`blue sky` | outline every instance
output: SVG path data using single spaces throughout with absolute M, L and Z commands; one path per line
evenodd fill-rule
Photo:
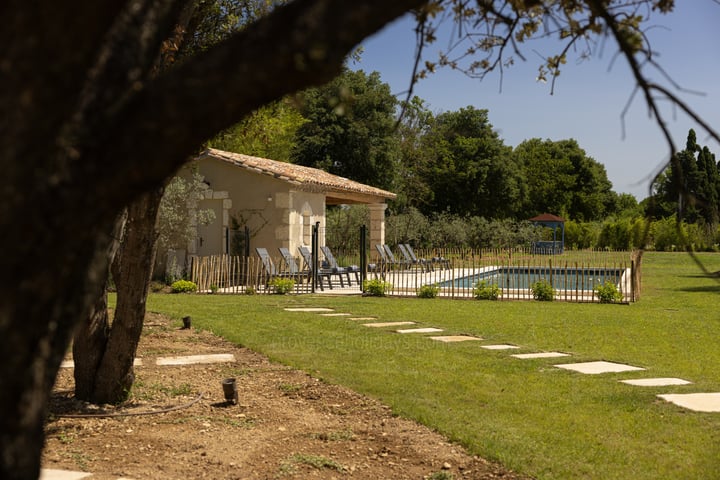
M 575 138 L 588 155 L 604 165 L 615 191 L 631 193 L 639 200 L 647 196 L 650 175 L 658 170 L 668 158 L 668 147 L 657 124 L 650 118 L 643 98 L 637 95 L 625 119 L 625 139 L 621 115 L 633 91 L 634 84 L 626 63 L 621 59 L 612 62 L 616 48 L 612 42 L 607 42 L 602 53 L 580 63 L 570 56 L 557 82 L 554 94 L 550 96 L 550 85 L 536 82 L 537 68 L 541 61 L 532 49 L 555 55 L 558 43 L 544 41 L 525 48 L 526 62 L 518 61 L 506 70 L 501 84 L 499 75 L 493 73 L 482 81 L 469 78 L 457 71 L 441 70 L 415 85 L 414 94 L 425 100 L 432 112 L 453 111 L 469 105 L 489 110 L 489 120 L 506 144 L 514 147 L 526 139 L 537 138 L 557 140 Z M 668 15 L 654 14 L 645 25 L 653 50 L 659 53 L 658 61 L 682 88 L 704 93 L 704 96 L 675 91 L 716 129 L 720 130 L 720 29 L 716 26 L 720 18 L 720 5 L 712 0 L 677 0 L 675 11 Z M 407 16 L 362 43 L 364 51 L 360 62 L 350 68 L 380 72 L 383 81 L 388 83 L 395 95 L 407 91 L 411 75 L 415 42 L 412 22 Z M 689 128 L 695 128 L 701 145 L 708 145 L 720 161 L 720 145 L 712 141 L 684 114 L 666 105 L 664 112 L 679 148 L 683 147 Z M 436 49 L 448 43 L 441 38 L 425 57 L 434 61 Z M 660 83 L 662 76 L 653 72 L 649 78 Z

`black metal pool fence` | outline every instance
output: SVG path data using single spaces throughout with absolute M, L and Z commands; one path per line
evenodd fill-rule
M 389 296 L 415 296 L 424 285 L 437 286 L 437 297 L 454 298 L 474 298 L 474 287 L 480 282 L 498 286 L 500 295 L 497 300 L 533 300 L 531 285 L 540 280 L 548 281 L 554 290 L 555 300 L 575 302 L 599 302 L 594 287 L 610 283 L 622 294 L 622 302 L 635 302 L 640 298 L 641 275 L 641 252 L 596 250 L 567 251 L 560 255 L 538 255 L 527 249 L 504 249 L 484 250 L 462 249 L 416 249 L 417 261 L 401 261 L 386 263 L 371 255 L 367 262 L 366 280 L 384 281 Z M 292 292 L 297 294 L 326 291 L 360 293 L 362 289 L 355 277 L 341 285 L 338 276 L 329 276 L 321 288 L 317 284 L 313 287 L 309 269 L 300 256 L 296 260 L 299 270 L 291 274 L 280 255 L 274 259 L 278 270 L 269 273 L 258 257 L 220 255 L 209 257 L 192 257 L 188 275 L 201 292 L 232 293 L 274 293 L 274 278 L 290 278 L 294 280 Z M 339 265 L 361 265 L 358 253 L 337 251 L 335 255 Z

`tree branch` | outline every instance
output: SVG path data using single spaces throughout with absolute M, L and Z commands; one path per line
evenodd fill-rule
M 89 159 L 104 171 L 103 176 L 114 179 L 111 185 L 99 185 L 93 194 L 120 203 L 127 202 L 128 198 L 162 181 L 176 170 L 208 138 L 264 104 L 301 89 L 329 81 L 340 72 L 346 56 L 361 40 L 409 10 L 424 4 L 425 0 L 371 1 L 349 4 L 342 0 L 299 0 L 282 7 L 210 50 L 193 58 L 149 83 L 137 93 L 122 111 L 107 118 L 98 132 L 111 132 L 111 137 L 104 136 L 97 138 Z

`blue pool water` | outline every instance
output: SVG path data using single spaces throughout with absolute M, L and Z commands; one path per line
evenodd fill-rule
M 603 284 L 608 280 L 615 284 L 619 284 L 625 269 L 586 268 L 532 267 L 498 267 L 476 274 L 441 283 L 441 287 L 449 287 L 453 285 L 457 288 L 473 288 L 478 281 L 485 281 L 489 284 L 497 284 L 500 288 L 511 289 L 529 289 L 532 284 L 540 279 L 544 279 L 552 282 L 553 288 L 560 290 L 585 290 L 592 291 L 596 285 Z

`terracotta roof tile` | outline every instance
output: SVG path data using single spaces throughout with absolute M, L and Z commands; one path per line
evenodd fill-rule
M 530 221 L 543 222 L 564 222 L 566 221 L 562 218 L 558 216 L 552 214 L 546 213 L 544 213 L 529 219 Z
M 319 169 L 283 162 L 213 149 L 208 149 L 197 158 L 211 157 L 231 163 L 239 167 L 259 173 L 269 175 L 294 185 L 309 187 L 314 190 L 319 189 L 324 192 L 349 192 L 380 197 L 386 199 L 395 199 L 397 194 L 334 175 Z

